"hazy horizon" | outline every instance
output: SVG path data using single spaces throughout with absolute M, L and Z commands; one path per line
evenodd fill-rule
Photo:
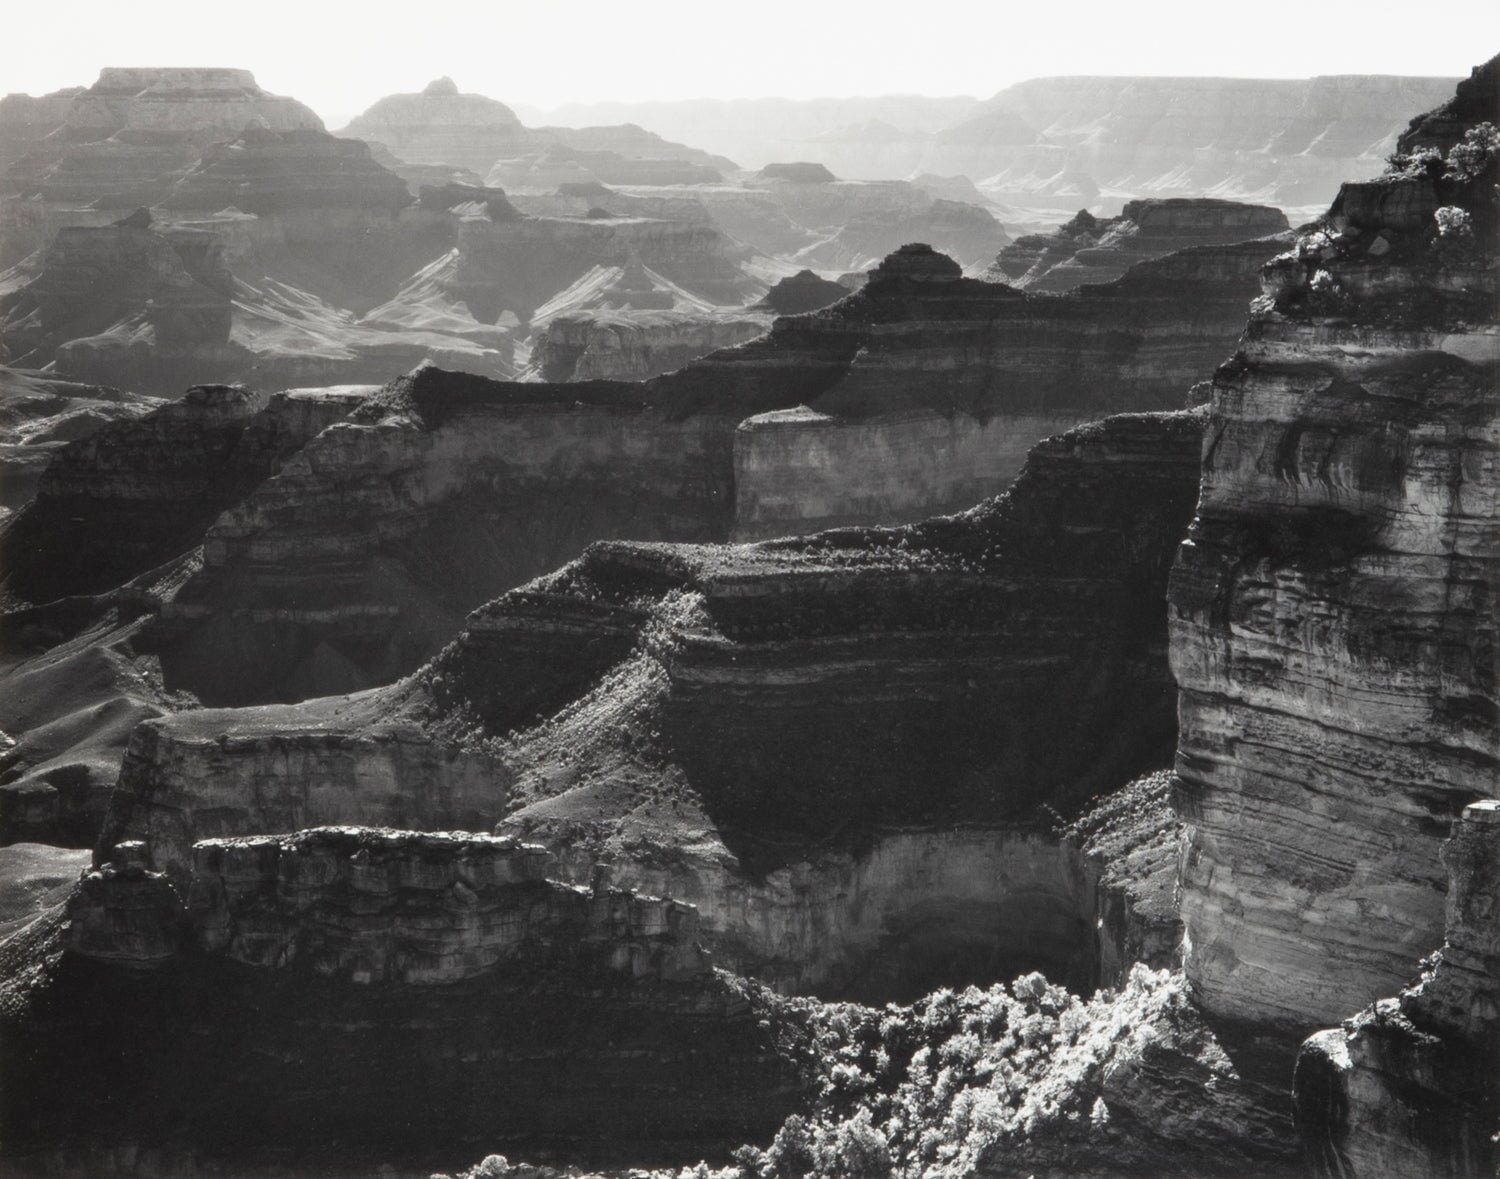
M 971 0 L 929 0 L 915 18 L 909 6 L 801 3 L 769 0 L 750 7 L 663 0 L 644 12 L 600 2 L 563 6 L 532 0 L 464 11 L 458 18 L 424 20 L 266 0 L 250 22 L 205 22 L 202 4 L 162 0 L 147 23 L 132 10 L 91 0 L 70 6 L 29 6 L 0 20 L 11 46 L 67 46 L 67 53 L 32 53 L 4 62 L 0 92 L 42 93 L 92 82 L 104 66 L 203 65 L 249 68 L 263 88 L 304 101 L 335 129 L 386 94 L 416 91 L 438 76 L 451 76 L 460 88 L 539 113 L 589 105 L 778 98 L 798 100 L 906 95 L 983 99 L 1028 78 L 1076 75 L 1296 78 L 1347 73 L 1459 77 L 1500 48 L 1500 5 L 1478 0 L 1449 0 L 1440 19 L 1395 38 L 1362 0 L 1265 0 L 1253 20 L 1205 17 L 1201 6 L 1178 0 L 1126 6 L 1087 1 L 1059 10 L 980 11 Z M 1060 21 L 1087 36 L 1059 38 Z

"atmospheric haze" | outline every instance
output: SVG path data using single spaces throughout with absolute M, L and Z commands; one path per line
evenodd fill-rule
M 1426 23 L 1402 22 L 1399 32 L 1364 0 L 1265 0 L 1252 11 L 1210 8 L 1191 0 L 1163 0 L 1131 5 L 1082 0 L 1062 6 L 982 4 L 972 0 L 930 0 L 922 5 L 768 0 L 752 5 L 676 0 L 636 6 L 590 0 L 567 4 L 538 0 L 449 8 L 266 0 L 253 6 L 217 8 L 186 0 L 159 0 L 145 21 L 137 8 L 99 0 L 62 5 L 14 5 L 0 20 L 10 52 L 0 70 L 0 91 L 38 93 L 91 81 L 100 67 L 116 65 L 229 65 L 251 69 L 265 88 L 303 100 L 337 127 L 387 93 L 418 90 L 435 76 L 450 75 L 462 88 L 537 109 L 569 103 L 776 96 L 792 98 L 899 93 L 987 96 L 1025 78 L 1069 74 L 1297 77 L 1348 72 L 1465 76 L 1479 47 L 1500 43 L 1500 6 L 1489 0 L 1450 0 Z

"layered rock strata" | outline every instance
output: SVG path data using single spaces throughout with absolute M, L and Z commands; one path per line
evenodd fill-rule
M 1006 286 L 963 279 L 952 260 L 911 247 L 887 258 L 857 297 L 816 315 L 808 326 L 869 313 L 871 326 L 846 371 L 802 407 L 748 418 L 735 438 L 736 537 L 764 537 L 869 520 L 912 520 L 934 510 L 954 510 L 1006 485 L 1036 439 L 1099 415 L 1098 390 L 1108 387 L 1110 408 L 1161 408 L 1174 403 L 1168 390 L 1187 390 L 1193 372 L 1210 373 L 1241 326 L 1245 303 L 1256 287 L 1258 267 L 1279 248 L 1274 240 L 1184 251 L 1134 268 L 1123 279 L 1058 297 L 1024 295 Z M 776 324 L 769 342 L 809 330 L 800 319 Z
M 354 689 L 388 681 L 429 657 L 486 598 L 568 560 L 595 538 L 714 540 L 812 531 L 833 524 L 909 519 L 966 506 L 1007 486 L 1036 439 L 1111 410 L 1174 407 L 1234 338 L 1259 260 L 1274 247 L 1264 243 L 1193 250 L 1137 268 L 1117 283 L 1065 296 L 1035 296 L 958 276 L 956 263 L 921 246 L 889 258 L 861 292 L 819 312 L 777 320 L 768 336 L 717 352 L 646 383 L 499 384 L 425 369 L 396 385 L 382 405 L 326 434 L 213 527 L 201 569 L 163 617 L 160 636 L 168 681 L 215 703 L 242 703 Z M 425 571 L 461 546 L 463 576 L 434 582 Z
M 990 276 L 1032 291 L 1064 291 L 1088 283 L 1108 282 L 1121 276 L 1135 263 L 1198 245 L 1225 244 L 1273 236 L 1289 229 L 1285 214 L 1271 207 L 1223 200 L 1176 199 L 1128 201 L 1119 217 L 1098 219 L 1083 210 L 1051 235 L 1027 235 L 1007 245 L 997 256 Z
M 41 479 L 38 496 L 0 531 L 0 560 L 5 565 L 4 589 L 11 601 L 38 603 L 109 590 L 191 549 L 220 512 L 243 499 L 284 461 L 328 425 L 347 414 L 371 389 L 292 391 L 269 398 L 234 386 L 195 386 L 184 397 L 133 420 L 111 424 L 59 451 Z
M 1170 555 L 1191 505 L 1200 418 L 1185 413 L 1120 417 L 1041 446 L 1015 490 L 969 514 L 900 529 L 856 531 L 744 548 L 596 544 L 580 561 L 471 615 L 463 636 L 413 679 L 375 692 L 281 708 L 192 713 L 137 729 L 101 844 L 143 839 L 154 864 L 183 879 L 195 840 L 326 822 L 389 822 L 432 827 L 493 822 L 558 847 L 567 877 L 671 895 L 701 904 L 704 932 L 725 962 L 792 989 L 909 997 L 930 979 L 901 949 L 924 944 L 932 963 L 979 982 L 1040 965 L 1082 988 L 1120 975 L 1131 960 L 1170 961 L 1172 917 L 1153 896 L 1170 875 L 1172 821 L 1144 792 L 1064 838 L 1034 809 L 1044 800 L 1064 810 L 1168 756 L 1173 708 L 1158 610 Z M 1116 842 L 1143 852 L 1135 868 L 1103 862 Z M 923 934 L 941 910 L 948 932 Z
M 692 909 L 630 894 L 573 888 L 548 879 L 545 852 L 490 837 L 324 828 L 284 837 L 202 842 L 194 851 L 192 882 L 181 890 L 142 863 L 137 845 L 126 845 L 80 884 L 62 919 L 42 920 L 0 947 L 7 982 L 0 1028 L 8 1068 L 0 1115 L 10 1163 L 42 1166 L 59 1154 L 95 1174 L 129 1172 L 138 1160 L 164 1169 L 309 1170 L 385 1165 L 429 1169 L 496 1146 L 565 1149 L 572 1157 L 686 1161 L 771 1132 L 803 1088 L 795 1061 L 796 1029 L 772 1028 L 758 993 L 714 972 L 696 944 Z M 67 1111 L 79 1100 L 100 1105 L 85 1130 Z M 20 961 L 40 961 L 40 969 L 17 974 Z
M 337 133 L 341 136 L 380 144 L 405 163 L 420 165 L 442 164 L 465 168 L 483 177 L 496 160 L 529 143 L 532 137 L 506 105 L 482 95 L 461 93 L 451 79 L 444 77 L 431 82 L 421 93 L 391 95 L 380 100 Z
M 1324 219 L 1267 269 L 1267 295 L 1256 303 L 1240 350 L 1215 378 L 1197 519 L 1179 557 L 1172 593 L 1173 665 L 1180 684 L 1179 807 L 1190 827 L 1182 885 L 1187 976 L 1205 1009 L 1297 1037 L 1401 988 L 1418 960 L 1441 943 L 1444 876 L 1437 850 L 1465 805 L 1492 792 L 1500 757 L 1494 653 L 1500 427 L 1494 395 L 1500 339 L 1495 320 L 1495 133 L 1497 88 L 1492 60 L 1459 95 L 1468 117 L 1449 121 L 1447 155 L 1404 156 L 1383 180 L 1346 185 Z
M 770 324 L 769 317 L 746 314 L 691 312 L 668 310 L 622 310 L 567 313 L 550 319 L 544 336 L 534 345 L 533 360 L 544 382 L 603 380 L 642 381 L 660 374 L 674 371 L 707 354 L 763 336 Z
M 0 211 L 0 264 L 10 264 L 44 245 L 60 225 L 99 223 L 88 219 L 87 206 L 126 210 L 154 204 L 168 193 L 178 172 L 189 168 L 207 146 L 234 138 L 251 126 L 271 132 L 323 132 L 322 123 L 311 110 L 289 98 L 271 95 L 258 87 L 249 71 L 228 69 L 156 68 L 148 69 L 105 68 L 93 86 L 68 96 L 60 121 L 38 138 L 3 170 L 4 209 Z
M 1496 1133 L 1500 1126 L 1500 1087 L 1495 1070 L 1500 1048 L 1500 802 L 1485 800 L 1466 807 L 1441 854 L 1449 875 L 1443 946 L 1423 963 L 1420 978 L 1397 998 L 1380 1000 L 1333 1029 L 1316 1034 L 1304 1043 L 1296 1063 L 1295 1089 L 1299 1126 L 1316 1174 L 1331 1176 L 1478 1176 L 1494 1171 Z

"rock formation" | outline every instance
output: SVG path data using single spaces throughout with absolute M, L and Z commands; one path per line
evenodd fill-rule
M 549 318 L 544 335 L 534 344 L 533 361 L 542 379 L 549 382 L 600 380 L 640 381 L 675 370 L 719 349 L 732 347 L 763 335 L 770 325 L 770 316 L 730 312 L 659 310 L 600 310 L 562 313 Z
M 726 962 L 787 986 L 894 994 L 919 982 L 921 966 L 875 966 L 922 933 L 921 895 L 963 917 L 929 947 L 960 971 L 1041 964 L 1085 987 L 1120 975 L 1134 956 L 1171 960 L 1171 918 L 1132 890 L 1169 877 L 1171 850 L 1132 869 L 1098 859 L 1112 823 L 1157 823 L 1145 798 L 1063 840 L 1032 813 L 1043 798 L 1062 809 L 1169 756 L 1174 707 L 1158 613 L 1170 556 L 1192 503 L 1201 413 L 1117 417 L 1044 444 L 1012 492 L 965 515 L 897 529 L 838 532 L 741 549 L 599 544 L 557 575 L 515 591 L 471 615 L 463 635 L 415 678 L 373 693 L 282 707 L 188 713 L 137 729 L 102 842 L 144 838 L 154 865 L 183 880 L 198 839 L 324 823 L 486 827 L 500 820 L 559 849 L 565 874 L 698 902 L 707 936 Z M 919 748 L 925 788 L 915 791 L 907 769 Z M 506 748 L 492 740 L 522 729 Z
M 9 264 L 43 246 L 60 225 L 99 223 L 75 212 L 92 204 L 115 210 L 152 205 L 168 193 L 176 173 L 192 165 L 204 148 L 255 127 L 273 131 L 322 131 L 322 123 L 312 111 L 294 100 L 265 93 L 246 70 L 169 68 L 135 69 L 105 68 L 94 85 L 69 97 L 59 123 L 3 169 L 4 208 L 0 213 L 0 264 Z
M 1310 1037 L 1299 1053 L 1295 1082 L 1299 1121 L 1312 1163 L 1320 1175 L 1483 1175 L 1493 1169 L 1496 1130 L 1500 1123 L 1500 1091 L 1494 1064 L 1500 1057 L 1500 941 L 1495 914 L 1500 910 L 1500 803 L 1490 799 L 1466 807 L 1441 853 L 1449 876 L 1443 948 L 1422 963 L 1421 976 L 1396 999 L 1381 999 L 1335 1028 Z
M 0 947 L 7 1074 L 0 1111 L 8 1163 L 44 1166 L 60 1147 L 96 1175 L 134 1165 L 243 1169 L 422 1167 L 458 1162 L 498 1143 L 561 1148 L 578 1157 L 685 1160 L 770 1134 L 804 1088 L 797 1064 L 799 1031 L 769 1009 L 763 992 L 717 973 L 697 947 L 691 909 L 670 902 L 564 885 L 548 878 L 546 853 L 503 838 L 324 828 L 282 837 L 201 842 L 195 850 L 192 885 L 182 890 L 141 863 L 139 846 L 124 845 L 82 882 L 62 913 L 35 921 Z M 68 1112 L 81 1100 L 97 1111 L 84 1128 Z
M 1214 199 L 1179 199 L 1128 201 L 1120 217 L 1100 219 L 1083 210 L 1052 234 L 1023 236 L 1005 247 L 998 256 L 990 276 L 1032 291 L 1063 291 L 1087 283 L 1106 282 L 1121 276 L 1135 263 L 1196 245 L 1223 244 L 1275 235 L 1289 229 L 1285 215 L 1275 208 Z
M 1109 410 L 1173 407 L 1234 340 L 1257 266 L 1276 246 L 1263 243 L 1192 251 L 1140 267 L 1118 283 L 1070 296 L 1033 296 L 958 276 L 956 263 L 925 249 L 894 255 L 861 293 L 821 312 L 777 321 L 769 336 L 704 358 L 646 384 L 500 385 L 426 369 L 393 390 L 394 401 L 328 433 L 215 525 L 206 538 L 205 563 L 161 620 L 167 678 L 219 704 L 293 697 L 292 683 L 347 690 L 408 672 L 457 629 L 467 611 L 494 594 L 572 558 L 591 540 L 612 537 L 693 541 L 762 536 L 959 509 L 1005 487 L 1035 440 Z M 468 572 L 432 583 L 425 570 L 451 559 Z
M 54 453 L 69 442 L 84 438 L 110 422 L 139 417 L 159 404 L 154 398 L 128 394 L 114 388 L 65 381 L 47 374 L 0 366 L 0 525 L 34 496 L 42 473 Z
M 1183 900 L 1189 978 L 1206 1009 L 1302 1035 L 1404 985 L 1416 961 L 1441 943 L 1444 878 L 1436 850 L 1465 804 L 1492 793 L 1497 762 L 1493 595 L 1497 530 L 1495 494 L 1494 146 L 1472 113 L 1446 164 L 1427 158 L 1376 181 L 1345 185 L 1325 218 L 1268 268 L 1267 294 L 1254 308 L 1240 351 L 1216 376 L 1198 519 L 1180 558 L 1173 591 L 1174 664 L 1181 686 L 1180 805 L 1191 829 Z M 1483 116 L 1498 123 L 1492 84 Z
M 391 95 L 381 99 L 337 133 L 341 136 L 380 144 L 405 163 L 420 165 L 446 165 L 465 168 L 483 177 L 497 160 L 530 143 L 532 136 L 508 106 L 480 94 L 460 93 L 454 81 L 446 77 L 433 81 L 421 93 Z

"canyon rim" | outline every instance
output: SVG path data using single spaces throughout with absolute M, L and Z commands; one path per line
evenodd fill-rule
M 481 71 L 453 15 L 412 27 L 403 63 L 363 24 L 325 70 L 299 74 L 250 28 L 232 69 L 199 29 L 156 21 L 163 60 L 137 27 L 101 17 L 123 54 L 0 98 L 0 1173 L 25 1177 L 489 1179 L 931 1179 L 1136 1176 L 1498 1179 L 1500 1150 L 1500 71 L 1494 18 L 1450 13 L 1458 49 L 1392 48 L 1353 24 L 1285 50 L 1329 65 L 1281 78 L 1274 2 L 1226 58 L 1223 30 L 1166 67 L 1132 31 L 1107 71 L 1093 42 L 1118 11 L 1080 9 L 1069 71 L 1024 70 L 1018 44 L 975 96 L 898 92 L 887 58 L 955 33 L 951 3 L 893 24 L 876 9 L 814 46 L 823 13 L 792 22 L 711 6 L 677 33 L 584 4 L 571 27 L 527 4 Z M 815 60 L 832 84 L 854 55 L 883 97 L 821 97 L 790 65 Z M 786 55 L 743 99 L 726 43 Z M 689 102 L 705 57 L 719 54 L 723 90 Z

